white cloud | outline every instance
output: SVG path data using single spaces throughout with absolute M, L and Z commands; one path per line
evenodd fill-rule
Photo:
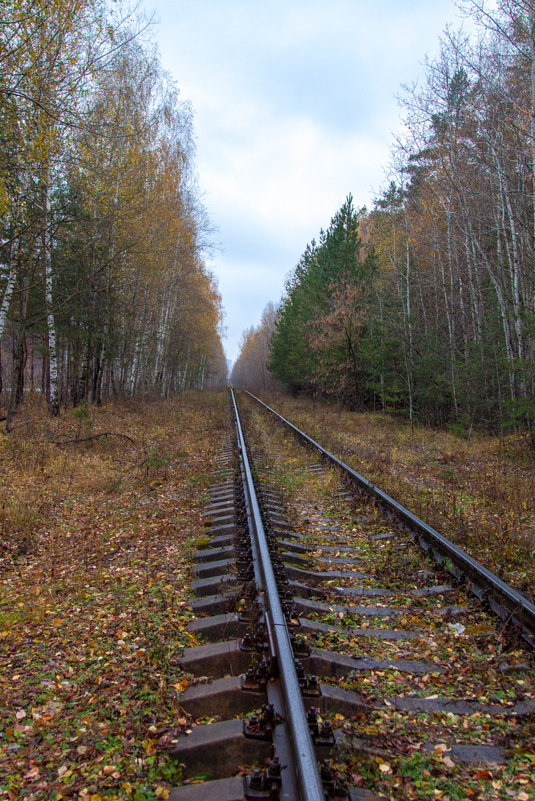
M 437 37 L 445 23 L 456 19 L 453 0 L 374 0 L 263 0 L 146 0 L 147 7 L 155 7 L 161 23 L 158 33 L 164 65 L 174 75 L 183 95 L 194 107 L 200 184 L 208 210 L 218 228 L 223 251 L 213 262 L 227 311 L 228 355 L 235 358 L 241 330 L 258 321 L 265 303 L 281 296 L 284 276 L 293 268 L 308 241 L 325 227 L 350 191 L 357 206 L 368 203 L 384 182 L 393 132 L 400 127 L 400 114 L 394 95 L 402 82 L 416 79 L 426 52 L 437 50 Z
M 237 151 L 232 147 L 222 148 L 219 159 L 203 165 L 203 180 L 208 187 L 213 208 L 224 209 L 231 206 L 236 216 L 245 222 L 254 216 L 260 225 L 273 228 L 281 236 L 295 235 L 310 229 L 311 220 L 316 227 L 328 224 L 329 219 L 350 191 L 354 191 L 358 203 L 368 202 L 372 194 L 372 183 L 377 180 L 377 163 L 385 162 L 388 152 L 388 144 L 375 141 L 362 134 L 350 136 L 338 135 L 326 131 L 309 119 L 266 121 L 261 127 L 260 136 L 251 130 L 251 138 Z

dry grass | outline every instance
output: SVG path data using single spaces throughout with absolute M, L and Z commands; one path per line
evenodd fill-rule
M 501 439 L 478 435 L 468 441 L 453 434 L 423 427 L 411 430 L 410 426 L 391 417 L 342 411 L 332 406 L 284 396 L 273 396 L 266 401 L 362 474 L 447 536 L 496 573 L 532 598 L 535 584 L 535 458 L 526 437 L 512 436 Z
M 52 421 L 38 403 L 29 403 L 21 410 L 12 434 L 0 433 L 0 797 L 8 799 L 146 799 L 167 798 L 170 786 L 180 781 L 180 769 L 167 758 L 165 744 L 186 723 L 179 706 L 176 688 L 184 677 L 175 655 L 193 640 L 187 630 L 190 555 L 200 528 L 202 507 L 217 455 L 228 433 L 224 395 L 191 395 L 161 402 L 112 403 L 99 409 L 81 408 Z

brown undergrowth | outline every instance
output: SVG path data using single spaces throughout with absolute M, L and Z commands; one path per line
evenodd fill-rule
M 368 413 L 363 414 L 341 410 L 331 405 L 283 396 L 265 396 L 264 400 L 363 475 L 464 549 L 494 572 L 534 600 L 535 572 L 535 458 L 526 438 L 516 435 L 500 439 L 479 434 L 468 441 L 450 433 L 423 427 L 412 430 L 409 425 L 392 417 Z
M 169 761 L 164 748 L 186 723 L 176 697 L 183 677 L 175 654 L 193 639 L 187 631 L 190 554 L 198 532 L 210 474 L 227 432 L 224 394 L 191 394 L 165 402 L 117 402 L 98 409 L 82 407 L 51 421 L 38 402 L 24 404 L 11 434 L 0 434 L 0 754 L 0 799 L 132 799 L 144 801 L 168 797 L 170 787 L 180 781 L 180 767 Z

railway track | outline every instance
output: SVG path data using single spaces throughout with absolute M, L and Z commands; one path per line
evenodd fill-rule
M 180 664 L 192 677 L 179 702 L 192 721 L 189 734 L 177 741 L 171 754 L 183 764 L 186 784 L 171 791 L 171 801 L 240 801 L 244 799 L 315 801 L 342 799 L 377 801 L 381 798 L 515 798 L 526 801 L 534 796 L 535 757 L 533 750 L 535 707 L 531 656 L 535 630 L 535 606 L 417 518 L 296 429 L 253 396 L 242 404 L 242 421 L 231 390 L 236 436 L 222 455 L 205 511 L 206 524 L 195 557 L 191 633 L 207 642 L 184 651 Z M 309 448 L 295 459 L 296 434 Z

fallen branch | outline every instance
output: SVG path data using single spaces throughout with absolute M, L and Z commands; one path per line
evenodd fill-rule
M 137 446 L 137 442 L 133 439 L 127 435 L 121 433 L 109 432 L 105 432 L 97 434 L 86 437 L 70 439 L 66 440 L 52 441 L 51 443 L 59 446 L 69 444 L 86 442 L 104 437 L 114 436 L 115 437 L 119 437 L 125 439 L 129 441 L 135 446 Z

